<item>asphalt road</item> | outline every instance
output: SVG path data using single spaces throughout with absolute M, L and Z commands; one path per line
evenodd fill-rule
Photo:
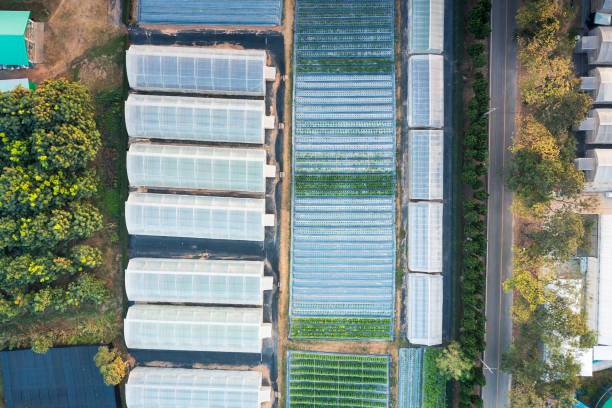
M 488 190 L 490 195 L 488 205 L 488 251 L 487 255 L 486 326 L 485 374 L 487 383 L 482 392 L 485 408 L 502 408 L 507 406 L 511 379 L 509 375 L 500 371 L 502 352 L 507 349 L 512 337 L 512 322 L 511 317 L 512 295 L 502 290 L 502 283 L 512 274 L 512 262 L 513 218 L 510 209 L 512 194 L 504 185 L 504 173 L 507 172 L 510 155 L 508 150 L 515 130 L 515 116 L 517 100 L 517 45 L 511 38 L 516 26 L 515 17 L 518 6 L 518 0 L 493 0 L 491 17 L 492 23 L 490 62 L 490 86 L 491 104 L 489 130 L 489 171 Z

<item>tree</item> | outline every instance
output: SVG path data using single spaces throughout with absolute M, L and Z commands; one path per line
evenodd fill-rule
M 129 364 L 122 357 L 120 353 L 117 349 L 110 349 L 105 346 L 100 346 L 97 353 L 95 354 L 93 359 L 96 365 L 100 370 L 100 372 L 106 385 L 112 385 L 114 386 L 120 384 L 128 372 Z
M 473 362 L 465 356 L 460 346 L 457 342 L 452 342 L 444 349 L 443 349 L 441 354 L 437 356 L 436 363 L 441 373 L 446 376 L 455 380 L 459 380 L 468 376 L 471 368 L 472 368 Z
M 585 221 L 581 215 L 571 210 L 565 208 L 554 211 L 547 216 L 543 224 L 539 230 L 534 231 L 529 234 L 533 240 L 533 244 L 530 248 L 531 252 L 544 257 L 549 257 L 555 261 L 562 262 L 567 262 L 571 257 L 576 255 L 579 247 L 583 246 L 586 236 Z

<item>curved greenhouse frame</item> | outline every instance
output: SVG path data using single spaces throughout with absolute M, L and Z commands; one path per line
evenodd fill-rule
M 265 214 L 265 199 L 202 196 L 161 194 L 147 193 L 130 193 L 125 208 L 126 225 L 129 233 L 133 235 L 143 235 L 219 239 L 233 240 L 264 241 L 264 227 L 274 225 L 274 214 Z
M 125 118 L 127 131 L 130 137 L 219 142 L 263 144 L 265 140 L 265 130 L 274 128 L 274 117 L 265 115 L 265 100 L 205 98 L 133 94 L 132 92 L 125 103 Z
M 210 48 L 140 45 L 131 45 L 126 54 L 126 68 L 130 87 L 137 90 L 149 91 L 197 93 L 259 96 L 264 96 L 266 89 L 266 80 L 273 80 L 276 72 L 275 68 L 266 67 L 267 57 L 266 52 L 261 50 L 241 50 Z
M 128 300 L 146 302 L 177 302 L 211 304 L 229 304 L 263 306 L 263 291 L 272 289 L 273 277 L 264 277 L 264 263 L 260 261 L 208 260 L 152 258 L 131 258 L 125 273 L 125 283 Z
M 262 387 L 262 373 L 254 371 L 214 370 L 153 367 L 136 367 L 130 372 L 128 381 L 125 387 L 126 403 L 128 408 L 172 407 L 181 408 L 260 408 L 261 403 L 270 401 L 271 393 L 271 387 Z
M 442 252 L 443 242 L 442 238 L 443 212 L 443 204 L 436 202 L 410 202 L 409 206 L 408 262 L 410 271 L 427 272 L 442 272 Z
M 227 352 L 260 353 L 262 348 L 262 339 L 271 336 L 271 325 L 263 322 L 263 308 L 204 307 L 200 306 L 180 306 L 137 304 L 130 307 L 124 320 L 124 336 L 127 347 L 138 349 Z

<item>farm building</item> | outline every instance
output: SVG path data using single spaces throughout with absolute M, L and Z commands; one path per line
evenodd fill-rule
M 409 210 L 408 215 L 409 219 L 408 224 L 408 266 L 411 271 L 418 272 L 442 272 L 442 223 L 443 207 L 442 203 L 434 202 L 410 202 L 408 208 Z
M 591 12 L 594 13 L 598 12 L 603 13 L 612 13 L 612 0 L 591 0 Z
M 20 78 L 18 79 L 12 79 L 0 80 L 0 92 L 8 92 L 13 90 L 20 86 L 25 89 L 35 90 L 36 88 L 35 83 L 31 82 L 26 78 Z
M 410 168 L 409 177 L 409 191 L 410 199 L 417 200 L 439 200 L 443 199 L 443 157 L 444 135 L 442 130 L 413 130 L 409 132 L 409 162 Z
M 577 130 L 586 132 L 586 143 L 593 144 L 612 144 L 612 109 L 597 108 L 592 110 L 589 114 L 589 117 L 582 121 Z
M 602 103 L 612 103 L 612 67 L 597 67 L 589 71 L 589 77 L 581 77 L 581 89 L 587 91 L 593 97 L 593 101 L 595 104 Z
M 225 26 L 278 26 L 281 22 L 282 0 L 225 0 L 221 3 L 213 0 L 138 0 L 138 14 L 137 18 L 140 24 L 200 25 Z
M 183 146 L 140 143 L 136 143 L 131 145 L 127 155 L 127 171 L 130 185 L 135 187 L 140 186 L 176 189 L 190 189 L 221 190 L 264 193 L 266 188 L 266 177 L 275 177 L 276 171 L 276 166 L 266 164 L 266 151 L 262 149 L 244 149 L 215 147 Z
M 0 51 L 0 70 L 2 66 L 28 66 L 31 64 L 42 62 L 43 58 L 44 24 L 32 21 L 30 18 L 30 11 L 0 11 Z
M 408 86 L 407 107 L 408 126 L 411 128 L 435 128 L 440 129 L 444 127 L 444 78 L 443 55 L 414 55 L 409 58 L 408 63 Z
M 598 26 L 589 32 L 589 35 L 581 38 L 579 51 L 587 53 L 588 59 L 588 63 L 592 65 L 612 65 L 612 27 L 608 26 Z
M 265 130 L 274 128 L 275 117 L 265 115 L 265 101 L 261 100 L 204 98 L 130 94 L 125 104 L 125 114 L 126 126 L 129 136 L 135 138 L 152 138 L 182 140 L 239 143 L 263 144 L 265 140 Z
M 577 168 L 585 172 L 585 191 L 590 192 L 603 192 L 612 191 L 612 149 L 593 149 L 586 151 L 586 158 L 580 158 L 575 161 Z
M 411 273 L 408 276 L 407 312 L 406 310 L 408 330 L 408 341 L 414 344 L 424 345 L 429 346 L 442 344 L 443 295 L 443 279 L 442 275 L 438 275 Z
M 444 46 L 444 0 L 409 0 L 408 5 L 408 52 L 411 54 L 442 54 Z
M 105 385 L 99 370 L 94 363 L 93 358 L 99 346 L 78 346 L 74 347 L 51 348 L 44 354 L 36 353 L 29 349 L 0 352 L 0 362 L 4 400 L 7 408 L 43 407 L 74 408 L 117 408 L 114 387 Z
M 255 371 L 240 371 L 147 367 L 137 367 L 130 372 L 128 381 L 125 387 L 127 408 L 175 407 L 188 408 L 260 408 L 261 403 L 270 401 L 271 395 L 271 387 L 262 387 L 262 373 Z
M 268 323 L 263 323 L 263 313 L 261 308 L 245 308 L 159 305 L 137 304 L 129 307 L 124 323 L 124 336 L 127 347 L 137 349 L 172 350 L 226 352 L 260 353 L 262 348 L 262 339 L 270 337 L 272 332 L 272 326 Z
M 174 92 L 229 95 L 264 96 L 266 91 L 266 81 L 275 80 L 276 68 L 266 66 L 267 58 L 266 52 L 262 50 L 242 50 L 190 47 L 131 45 L 126 54 L 126 68 L 130 87 L 136 90 L 145 91 Z
M 126 225 L 129 233 L 133 235 L 141 235 L 202 238 L 253 241 L 264 241 L 264 227 L 274 225 L 274 214 L 265 214 L 265 200 L 261 199 L 205 196 L 160 194 L 148 193 L 130 193 L 125 209 Z
M 125 273 L 125 283 L 128 300 L 144 302 L 173 302 L 188 303 L 244 305 L 263 306 L 263 290 L 272 290 L 273 282 L 273 276 L 264 276 L 264 262 L 256 261 L 171 259 L 158 258 L 131 258 Z

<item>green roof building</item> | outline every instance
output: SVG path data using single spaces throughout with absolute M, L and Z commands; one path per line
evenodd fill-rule
M 0 11 L 0 65 L 28 65 L 31 63 L 41 62 L 42 52 L 43 24 L 34 22 L 30 20 L 30 11 Z

